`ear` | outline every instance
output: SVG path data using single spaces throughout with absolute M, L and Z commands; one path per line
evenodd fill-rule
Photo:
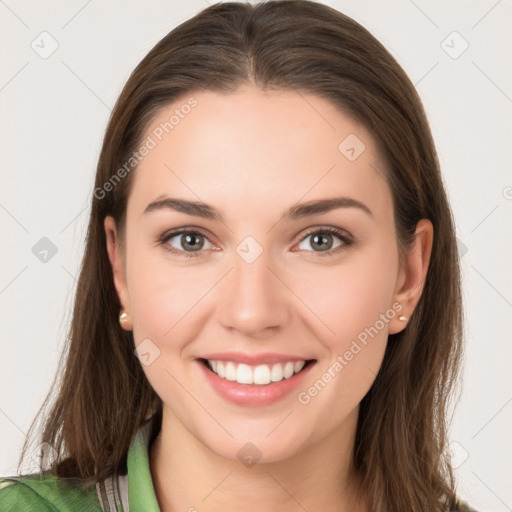
M 407 256 L 405 265 L 400 270 L 397 282 L 395 296 L 395 300 L 401 304 L 402 308 L 395 317 L 389 324 L 389 334 L 394 334 L 404 329 L 409 319 L 417 305 L 421 297 L 424 287 L 425 279 L 429 266 L 433 243 L 433 224 L 427 219 L 421 219 L 417 225 L 415 233 L 415 241 L 411 250 Z M 401 315 L 406 317 L 405 321 L 398 320 Z
M 127 318 L 123 321 L 122 326 L 125 330 L 131 330 L 132 326 L 130 312 L 129 296 L 126 278 L 124 257 L 121 250 L 119 238 L 115 221 L 112 216 L 106 216 L 104 222 L 104 227 L 106 235 L 106 241 L 109 258 L 113 273 L 113 279 L 117 294 L 123 309 L 128 314 Z

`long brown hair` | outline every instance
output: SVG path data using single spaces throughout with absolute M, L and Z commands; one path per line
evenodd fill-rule
M 449 511 L 455 506 L 455 482 L 447 448 L 448 410 L 461 371 L 463 320 L 458 254 L 453 219 L 441 176 L 435 148 L 422 104 L 411 82 L 390 53 L 361 25 L 330 7 L 307 0 L 281 0 L 252 5 L 245 3 L 220 3 L 208 7 L 167 34 L 138 65 L 129 78 L 111 114 L 98 163 L 85 250 L 79 276 L 68 343 L 62 357 L 62 375 L 54 381 L 55 397 L 50 392 L 38 414 L 51 402 L 40 436 L 43 465 L 59 476 L 100 480 L 114 471 L 122 471 L 131 440 L 150 410 L 161 415 L 161 401 L 149 384 L 135 355 L 133 333 L 124 331 L 118 323 L 120 303 L 114 287 L 103 225 L 105 215 L 112 215 L 123 233 L 127 201 L 136 167 L 111 188 L 104 186 L 140 146 L 147 125 L 162 107 L 204 89 L 228 93 L 249 82 L 263 89 L 275 88 L 311 93 L 328 100 L 368 128 L 375 138 L 389 169 L 385 175 L 392 192 L 397 239 L 401 262 L 412 244 L 418 220 L 428 218 L 434 226 L 434 243 L 422 296 L 404 331 L 390 336 L 383 363 L 371 389 L 361 402 L 352 464 L 375 511 Z M 49 445 L 59 456 L 49 457 Z M 29 442 L 24 444 L 20 465 Z

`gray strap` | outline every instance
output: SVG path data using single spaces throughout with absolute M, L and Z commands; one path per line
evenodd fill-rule
M 99 501 L 103 512 L 129 512 L 128 498 L 127 493 L 127 475 L 119 477 L 117 475 L 111 475 L 104 480 L 96 483 L 96 488 Z M 122 483 L 119 486 L 118 479 L 120 477 Z M 121 487 L 122 495 L 120 493 L 119 487 Z
M 99 502 L 102 512 L 109 512 L 110 510 L 108 503 L 107 495 L 105 487 L 104 481 L 99 481 L 97 482 L 96 483 L 96 489 Z
M 128 481 L 128 475 L 127 474 L 123 475 L 118 475 L 118 489 L 120 498 L 124 512 L 129 512 L 129 504 Z

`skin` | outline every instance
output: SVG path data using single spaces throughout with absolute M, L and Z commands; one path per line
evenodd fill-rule
M 350 471 L 359 404 L 371 386 L 383 359 L 389 335 L 407 327 L 397 316 L 410 317 L 420 298 L 434 240 L 432 224 L 426 219 L 418 222 L 415 244 L 404 267 L 399 269 L 391 192 L 384 178 L 385 164 L 370 133 L 328 101 L 313 95 L 280 90 L 267 93 L 249 85 L 229 94 L 204 91 L 193 95 L 198 104 L 144 159 L 137 168 L 128 202 L 125 246 L 121 245 L 114 220 L 107 216 L 104 225 L 116 289 L 128 317 L 124 327 L 134 333 L 135 346 L 148 337 L 161 353 L 144 371 L 163 403 L 163 427 L 149 454 L 156 495 L 163 512 L 177 511 L 274 510 L 282 512 L 304 510 L 368 511 L 370 506 Z M 318 360 L 301 388 L 271 406 L 247 407 L 232 404 L 216 394 L 205 379 L 195 359 L 209 352 L 233 350 L 250 353 L 279 352 Z M 403 307 L 306 406 L 298 402 L 297 393 L 306 390 L 351 346 L 351 342 L 397 302 Z M 296 203 L 347 195 L 364 203 L 373 213 L 373 217 L 356 208 L 340 208 L 298 220 L 282 220 L 283 213 Z M 183 227 L 194 227 L 206 236 L 200 256 L 187 259 L 170 253 L 158 240 L 163 233 Z M 148 204 L 164 195 L 209 203 L 223 214 L 224 223 L 166 209 L 143 214 Z M 330 256 L 323 256 L 308 230 L 334 226 L 351 234 L 356 243 L 336 250 L 344 242 L 335 235 L 324 234 L 333 245 Z M 367 147 L 355 161 L 349 161 L 337 148 L 349 134 L 355 134 Z M 249 265 L 235 250 L 248 235 L 255 238 L 264 251 Z M 238 451 L 250 441 L 262 452 L 259 462 L 249 468 L 237 458 Z M 160 111 L 148 128 L 146 136 L 185 102 L 187 97 Z M 176 236 L 165 243 L 184 252 L 183 237 Z

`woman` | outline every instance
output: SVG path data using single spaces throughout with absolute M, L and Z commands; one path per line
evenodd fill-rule
M 99 159 L 86 246 L 77 291 L 64 372 L 41 435 L 42 473 L 1 480 L 1 510 L 196 510 L 471 511 L 458 497 L 447 448 L 447 403 L 459 376 L 462 350 L 462 318 L 459 267 L 453 221 L 428 124 L 419 97 L 401 67 L 366 29 L 330 7 L 303 0 L 287 0 L 260 4 L 228 3 L 213 5 L 173 30 L 153 48 L 132 73 L 113 111 Z

